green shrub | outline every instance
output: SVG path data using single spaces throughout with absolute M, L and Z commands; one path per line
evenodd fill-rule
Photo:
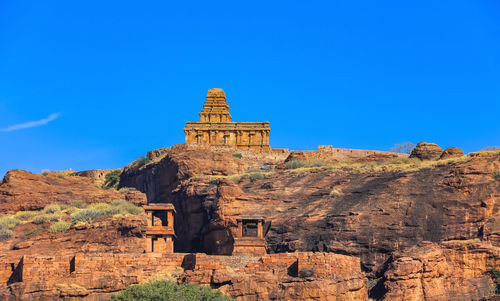
M 138 215 L 142 213 L 142 209 L 140 207 L 136 206 L 133 204 L 126 201 L 121 200 L 117 200 L 112 203 L 112 206 L 118 210 L 120 214 L 129 214 Z
M 250 179 L 252 182 L 256 180 L 264 179 L 266 177 L 262 174 L 263 173 L 258 172 L 250 174 Z
M 0 227 L 0 241 L 6 240 L 12 237 L 14 232 L 7 228 Z
M 91 222 L 100 217 L 105 216 L 104 212 L 97 209 L 91 208 L 86 208 L 88 209 L 83 209 L 79 211 L 75 212 L 70 216 L 73 223 L 82 222 Z
M 50 171 L 46 169 L 43 169 L 42 171 L 42 175 L 47 176 L 48 175 Z
M 133 191 L 137 190 L 136 189 L 132 187 L 123 187 L 119 189 L 118 192 L 123 193 L 127 193 Z
M 48 214 L 47 217 L 50 222 L 56 222 L 60 220 L 62 216 L 60 212 L 58 213 L 52 214 Z
M 307 165 L 305 161 L 297 160 L 294 160 L 290 161 L 285 164 L 285 168 L 288 169 L 295 169 L 299 168 L 306 167 L 306 164 Z
M 320 167 L 325 165 L 325 163 L 321 161 L 316 161 L 312 162 L 308 165 L 311 167 Z
M 500 181 L 500 170 L 496 171 L 493 173 L 494 180 L 495 179 L 497 179 L 495 180 Z
M 44 214 L 43 214 L 35 217 L 32 221 L 33 224 L 40 225 L 49 222 L 50 219 L 48 215 Z
M 239 183 L 241 180 L 242 176 L 240 175 L 230 175 L 232 176 L 228 176 L 227 178 L 232 181 L 236 183 Z
M 20 223 L 21 222 L 17 219 L 11 216 L 3 215 L 4 216 L 0 216 L 0 228 L 5 228 L 10 229 L 14 227 Z
M 60 222 L 55 223 L 50 227 L 49 232 L 54 233 L 64 232 L 68 230 L 70 228 L 71 224 L 67 222 L 63 221 L 58 221 Z
M 140 156 L 137 158 L 138 159 L 134 161 L 134 165 L 139 168 L 151 162 L 150 161 L 146 156 Z
M 127 214 L 136 214 L 134 215 L 142 214 L 142 209 L 126 201 L 121 200 L 117 200 L 110 204 L 106 203 L 98 203 L 90 205 L 88 208 L 77 211 L 71 214 L 71 219 L 73 223 L 82 222 L 91 222 L 101 217 L 113 215 L 118 214 L 126 215 Z
M 242 154 L 240 153 L 236 153 L 232 155 L 235 157 L 241 159 L 242 158 Z
M 60 211 L 61 209 L 59 205 L 55 204 L 50 204 L 46 206 L 45 207 L 43 211 L 44 213 L 49 214 L 55 213 Z
M 44 228 L 41 226 L 37 226 L 35 227 L 30 229 L 25 233 L 25 237 L 28 238 L 30 238 L 38 235 L 44 232 Z
M 120 212 L 120 208 L 117 207 L 107 203 L 98 203 L 94 204 L 91 204 L 89 208 L 95 209 L 102 212 L 102 215 L 110 215 L 119 214 Z
M 495 293 L 496 294 L 500 295 L 500 270 L 495 267 L 491 267 L 489 271 L 493 280 L 495 283 L 496 284 Z
M 63 174 L 58 174 L 57 177 L 63 179 L 67 177 Z
M 106 174 L 104 183 L 103 188 L 117 188 L 120 180 L 120 176 L 122 172 L 121 170 L 115 170 Z
M 87 203 L 86 203 L 82 200 L 76 200 L 71 203 L 71 206 L 73 206 L 77 208 L 82 209 L 87 207 Z
M 61 206 L 61 212 L 63 213 L 70 214 L 79 210 L 80 209 L 74 206 L 68 205 L 64 205 L 66 206 Z
M 202 287 L 190 284 L 177 284 L 173 282 L 162 280 L 164 281 L 155 281 L 137 285 L 133 285 L 122 291 L 121 291 L 119 295 L 112 296 L 110 300 L 119 301 L 139 301 L 154 300 L 177 301 L 228 301 L 233 299 L 223 295 L 218 291 L 214 291 L 208 287 Z
M 13 216 L 17 219 L 22 220 L 27 220 L 31 219 L 40 213 L 38 212 L 40 211 L 19 211 Z

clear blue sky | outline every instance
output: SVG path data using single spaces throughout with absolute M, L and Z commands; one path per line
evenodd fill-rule
M 271 121 L 271 146 L 295 149 L 316 149 L 318 144 L 331 144 L 337 147 L 387 150 L 395 143 L 424 141 L 435 142 L 444 147 L 457 146 L 468 152 L 500 144 L 500 4 L 498 0 L 480 1 L 145 1 L 37 1 L 0 0 L 0 177 L 9 169 L 18 168 L 36 172 L 69 168 L 77 170 L 122 167 L 149 150 L 184 142 L 183 129 L 185 121 L 197 121 L 208 88 L 218 87 L 225 89 L 234 121 Z

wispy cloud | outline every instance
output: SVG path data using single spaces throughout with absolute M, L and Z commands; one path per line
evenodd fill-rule
M 36 127 L 44 125 L 60 117 L 60 113 L 52 113 L 46 118 L 39 120 L 35 121 L 31 121 L 23 123 L 10 126 L 6 128 L 0 129 L 0 132 L 9 132 L 24 129 Z

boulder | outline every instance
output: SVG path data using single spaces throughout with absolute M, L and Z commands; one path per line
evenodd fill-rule
M 439 159 L 444 159 L 455 158 L 464 156 L 464 152 L 460 149 L 456 147 L 452 147 L 445 149 L 442 153 Z
M 410 155 L 410 158 L 418 158 L 422 160 L 434 160 L 439 159 L 443 151 L 436 143 L 419 142 L 415 148 L 413 150 Z

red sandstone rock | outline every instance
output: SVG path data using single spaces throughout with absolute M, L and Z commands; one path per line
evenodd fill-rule
M 446 149 L 441 153 L 440 159 L 456 158 L 464 156 L 464 152 L 460 149 L 456 147 L 451 147 Z
M 94 300 L 107 300 L 112 293 L 125 288 L 129 285 L 143 282 L 155 276 L 166 275 L 181 282 L 194 283 L 219 288 L 222 292 L 239 300 L 330 300 L 334 299 L 349 300 L 367 300 L 367 291 L 365 277 L 360 271 L 359 259 L 343 255 L 331 254 L 298 253 L 265 255 L 260 257 L 236 256 L 209 256 L 202 254 L 181 254 L 137 253 L 119 254 L 107 253 L 85 254 L 79 253 L 73 256 L 24 256 L 17 266 L 15 272 L 10 271 L 12 281 L 9 285 L 10 296 L 21 296 L 26 299 L 35 298 L 88 297 Z M 305 280 L 297 276 L 301 269 L 315 268 L 318 272 Z M 193 265 L 184 265 L 189 261 L 193 261 Z
M 383 299 L 390 300 L 476 300 L 490 295 L 495 286 L 490 271 L 493 267 L 500 267 L 500 249 L 487 243 L 470 241 L 451 241 L 439 245 L 428 242 L 423 242 L 418 245 L 400 252 L 396 252 L 384 276 L 384 284 L 386 292 Z
M 415 148 L 411 151 L 410 158 L 417 158 L 423 160 L 432 160 L 439 159 L 443 151 L 436 143 L 419 142 Z
M 168 174 L 190 173 L 184 169 L 192 163 L 191 159 L 181 154 L 168 155 L 149 170 L 143 172 L 140 177 L 125 173 L 124 177 L 131 176 L 130 180 L 138 181 L 138 187 L 148 187 L 148 197 L 153 201 L 168 200 L 175 204 L 178 214 L 176 221 L 177 242 L 175 250 L 187 252 L 197 251 L 213 254 L 230 254 L 236 227 L 235 218 L 243 214 L 256 214 L 264 216 L 271 224 L 266 238 L 270 252 L 316 251 L 337 252 L 361 257 L 362 267 L 372 275 L 379 273 L 392 252 L 403 250 L 425 240 L 437 242 L 451 240 L 465 240 L 479 237 L 498 245 L 499 232 L 495 217 L 499 216 L 498 202 L 500 195 L 497 182 L 491 175 L 500 168 L 500 153 L 471 157 L 467 161 L 461 161 L 418 170 L 375 172 L 369 170 L 338 170 L 318 169 L 297 173 L 293 171 L 277 170 L 266 175 L 265 179 L 251 181 L 245 178 L 237 184 L 227 180 L 213 181 L 203 177 L 178 178 L 172 183 L 165 176 L 155 180 L 150 174 L 160 175 L 167 172 L 162 166 L 164 160 L 169 161 L 173 169 L 169 169 Z M 213 172 L 212 162 L 196 163 L 196 173 L 204 172 L 209 174 Z M 203 152 L 209 158 L 214 155 L 207 150 Z M 193 155 L 197 162 L 199 155 Z
M 53 174 L 44 175 L 36 174 L 22 170 L 10 170 L 5 176 L 0 185 L 0 213 L 15 212 L 22 210 L 39 210 L 52 203 L 70 203 L 76 200 L 82 200 L 89 203 L 104 202 L 112 202 L 113 200 L 122 199 L 128 200 L 137 204 L 144 203 L 145 199 L 143 194 L 137 191 L 128 192 L 123 194 L 112 190 L 105 190 L 98 187 L 88 178 L 76 176 L 71 176 L 59 177 Z
M 138 169 L 130 167 L 122 175 L 123 185 L 132 185 L 146 192 L 151 201 L 171 201 L 176 207 L 176 251 L 226 254 L 231 250 L 237 217 L 243 214 L 257 214 L 265 216 L 271 223 L 266 237 L 270 252 L 296 251 L 337 252 L 361 257 L 361 266 L 370 276 L 385 275 L 386 301 L 409 296 L 407 292 L 433 300 L 449 297 L 452 290 L 454 299 L 467 300 L 480 297 L 491 282 L 484 266 L 498 265 L 499 229 L 499 183 L 491 175 L 500 168 L 500 154 L 478 155 L 462 161 L 412 171 L 329 170 L 318 169 L 300 172 L 277 170 L 266 174 L 264 179 L 244 179 L 236 183 L 226 179 L 214 180 L 206 175 L 227 175 L 245 171 L 250 167 L 272 167 L 280 162 L 273 157 L 234 157 L 232 152 L 197 151 L 179 148 L 166 154 L 156 162 Z M 303 261 L 286 252 L 256 260 L 225 256 L 196 255 L 192 271 L 188 268 L 180 274 L 179 279 L 221 288 L 224 293 L 246 300 L 277 298 L 282 300 L 325 299 L 332 295 L 341 300 L 367 298 L 356 270 L 354 278 L 345 277 L 351 266 L 351 260 L 328 262 L 309 257 Z M 82 261 L 76 267 L 88 266 L 88 270 L 63 279 L 82 286 L 85 290 L 62 287 L 55 290 L 49 287 L 61 279 L 48 273 L 46 283 L 29 282 L 0 286 L 0 295 L 23 294 L 32 297 L 86 296 L 108 298 L 111 293 L 128 285 L 142 281 L 169 262 L 183 259 L 161 259 L 161 263 L 153 263 L 139 254 L 130 259 L 123 253 L 121 258 L 100 260 Z M 15 227 L 16 237 L 0 244 L 0 262 L 6 263 L 4 275 L 25 254 L 71 255 L 78 251 L 86 255 L 95 252 L 135 252 L 143 246 L 140 221 L 125 220 L 110 224 L 92 225 L 85 229 L 72 229 L 63 234 L 44 234 L 36 238 L 30 248 L 11 250 L 12 246 L 23 239 Z M 177 265 L 168 268 L 169 273 L 179 273 Z M 66 259 L 56 264 L 66 269 Z M 431 239 L 433 244 L 418 244 Z M 479 243 L 465 241 L 479 238 Z M 300 263 L 311 262 L 310 267 Z

